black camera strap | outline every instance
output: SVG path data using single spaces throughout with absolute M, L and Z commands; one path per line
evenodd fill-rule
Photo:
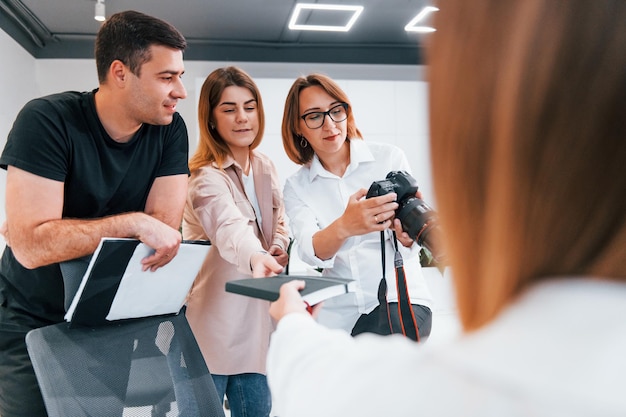
M 385 316 L 387 319 L 387 323 L 392 333 L 401 333 L 412 340 L 419 341 L 419 331 L 416 319 L 412 308 L 406 280 L 402 257 L 399 250 L 396 234 L 393 232 L 392 241 L 395 249 L 394 258 L 394 267 L 396 275 L 396 284 L 398 300 L 397 304 L 399 323 L 392 322 L 387 301 L 386 267 L 385 236 L 385 231 L 381 231 L 381 248 L 382 278 L 378 290 L 378 298 L 381 311 L 381 321 Z

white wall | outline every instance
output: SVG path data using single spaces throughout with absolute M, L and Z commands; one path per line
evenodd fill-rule
M 0 110 L 0 148 L 4 148 L 7 135 L 18 112 L 27 101 L 38 94 L 35 72 L 35 59 L 30 55 L 8 35 L 0 29 L 0 54 L 6 62 L 0 66 Z M 5 193 L 6 171 L 0 168 L 0 225 L 5 219 Z M 0 252 L 4 247 L 4 239 L 0 238 Z
M 4 64 L 0 66 L 1 75 L 0 80 L 0 96 L 3 98 L 0 101 L 0 139 L 4 142 L 14 119 L 20 109 L 29 99 L 37 94 L 38 90 L 35 79 L 35 59 L 10 37 L 4 31 L 0 30 L 0 55 L 5 60 Z

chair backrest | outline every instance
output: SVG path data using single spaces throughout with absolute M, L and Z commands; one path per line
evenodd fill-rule
M 184 314 L 171 316 L 150 317 L 114 323 L 93 328 L 82 327 L 70 328 L 65 322 L 29 331 L 26 337 L 27 346 L 48 413 L 50 417 L 84 416 L 99 417 L 126 416 L 130 417 L 151 416 L 224 416 L 224 410 L 211 376 Z

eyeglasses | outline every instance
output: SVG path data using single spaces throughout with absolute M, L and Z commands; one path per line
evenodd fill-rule
M 325 120 L 325 116 L 328 116 L 332 121 L 337 122 L 341 122 L 347 119 L 348 115 L 347 111 L 349 107 L 347 103 L 341 103 L 324 112 L 310 112 L 305 114 L 300 118 L 304 120 L 307 127 L 311 129 L 317 129 L 323 126 Z

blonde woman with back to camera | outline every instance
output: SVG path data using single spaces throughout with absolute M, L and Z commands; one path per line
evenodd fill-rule
M 427 56 L 430 91 L 431 146 L 435 192 L 453 274 L 458 309 L 464 332 L 446 345 L 418 346 L 400 337 L 367 336 L 356 338 L 318 326 L 306 312 L 297 290 L 303 283 L 282 286 L 280 299 L 271 306 L 271 313 L 279 322 L 269 349 L 268 376 L 277 415 L 286 416 L 534 416 L 626 416 L 626 320 L 626 176 L 623 171 L 626 160 L 626 3 L 622 0 L 523 0 L 449 0 L 441 3 Z

